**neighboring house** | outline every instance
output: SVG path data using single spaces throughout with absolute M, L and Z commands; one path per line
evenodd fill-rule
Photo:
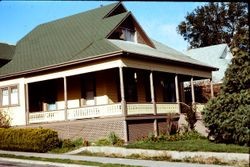
M 0 68 L 0 110 L 8 113 L 12 119 L 12 126 L 29 127 L 45 127 L 52 128 L 58 131 L 60 136 L 64 138 L 73 137 L 81 137 L 91 140 L 103 137 L 113 131 L 120 137 L 126 141 L 146 136 L 151 132 L 156 133 L 167 133 L 170 118 L 174 125 L 178 120 L 180 113 L 180 104 L 183 94 L 183 82 L 192 80 L 207 79 L 211 78 L 214 68 L 202 63 L 149 38 L 132 14 L 126 10 L 123 4 L 119 2 L 43 24 L 38 26 L 17 43 L 13 59 Z
M 218 71 L 213 71 L 212 74 L 212 81 L 215 83 L 222 83 L 222 82 L 224 75 L 224 74 L 230 63 L 232 58 L 233 57 L 231 52 L 230 49 L 227 44 L 217 44 L 219 45 L 215 45 L 204 47 L 194 49 L 190 49 L 184 53 L 192 58 L 209 65 L 215 67 L 219 69 Z

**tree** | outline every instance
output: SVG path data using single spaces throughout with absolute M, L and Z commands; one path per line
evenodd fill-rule
M 226 43 L 231 47 L 232 46 L 234 47 L 239 45 L 238 38 L 243 35 L 249 27 L 248 22 L 248 3 L 238 2 L 211 2 L 203 6 L 198 7 L 192 12 L 187 14 L 184 21 L 179 24 L 177 28 L 177 32 L 184 37 L 184 40 L 188 41 L 190 45 L 190 48 L 195 48 L 208 46 L 217 44 Z
M 209 135 L 214 137 L 217 142 L 234 143 L 244 145 L 249 145 L 250 123 L 249 125 L 250 113 L 250 62 L 249 47 L 249 43 L 248 30 L 245 34 L 238 37 L 240 45 L 232 49 L 234 56 L 231 64 L 225 73 L 225 76 L 223 81 L 222 88 L 220 95 L 213 99 L 208 102 L 204 110 L 204 117 L 205 125 L 209 128 L 210 132 Z

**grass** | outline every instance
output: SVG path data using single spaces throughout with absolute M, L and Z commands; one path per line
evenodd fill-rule
M 241 146 L 232 144 L 221 144 L 212 142 L 206 139 L 192 139 L 194 140 L 189 140 L 171 141 L 151 142 L 138 141 L 127 145 L 126 148 L 136 148 L 147 149 L 162 150 L 166 150 L 185 151 L 196 151 L 215 152 L 221 152 L 240 153 L 249 153 L 249 148 L 245 146 Z
M 74 160 L 66 159 L 50 158 L 35 157 L 31 156 L 20 156 L 8 154 L 0 154 L 0 157 L 9 158 L 14 158 L 18 159 L 31 160 L 42 161 L 51 162 L 60 163 L 71 164 L 86 165 L 91 166 L 108 167 L 137 167 L 135 166 L 125 165 L 119 164 L 103 163 L 96 162 L 84 161 Z
M 104 157 L 121 158 L 133 159 L 150 160 L 160 161 L 179 162 L 195 163 L 200 164 L 206 164 L 223 165 L 227 165 L 241 167 L 249 167 L 249 165 L 247 161 L 226 161 L 213 157 L 205 158 L 197 156 L 195 157 L 187 157 L 183 159 L 174 159 L 170 156 L 157 156 L 153 157 L 141 154 L 132 154 L 128 156 L 123 156 L 119 154 L 107 154 L 103 152 L 93 153 L 88 151 L 84 151 L 80 153 L 77 155 L 92 156 Z

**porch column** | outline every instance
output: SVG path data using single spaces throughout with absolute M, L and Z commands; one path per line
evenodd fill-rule
M 119 67 L 119 71 L 120 83 L 120 87 L 121 101 L 122 111 L 124 116 L 126 116 L 127 115 L 126 108 L 125 94 L 124 87 L 123 72 L 123 68 L 121 67 Z
M 214 98 L 214 92 L 212 79 L 210 79 L 210 88 L 211 94 L 211 98 Z
M 196 103 L 195 102 L 195 97 L 194 90 L 193 77 L 191 77 L 191 92 L 192 100 L 192 104 Z
M 154 93 L 154 88 L 153 77 L 153 73 L 151 70 L 150 75 L 150 86 L 151 100 L 152 104 L 153 102 L 154 115 L 156 115 L 157 114 L 156 105 Z
M 64 101 L 65 105 L 64 110 L 65 122 L 67 119 L 67 107 L 68 109 L 67 104 L 67 81 L 66 76 L 63 77 L 64 85 Z
M 26 121 L 26 125 L 30 124 L 29 123 L 29 100 L 28 91 L 29 93 L 28 88 L 28 84 L 27 82 L 24 86 L 25 90 L 25 103 L 26 107 L 25 111 L 26 109 L 25 114 L 26 114 L 25 117 Z
M 151 97 L 151 101 L 153 105 L 154 116 L 155 115 L 157 115 L 157 111 L 155 99 L 154 88 L 153 75 L 153 71 L 151 71 L 150 74 L 150 89 Z M 154 135 L 157 136 L 158 136 L 158 126 L 157 119 L 154 119 Z
M 179 88 L 178 84 L 179 86 L 178 81 L 178 76 L 176 73 L 175 78 L 175 85 L 176 99 L 176 103 L 179 103 L 180 102 L 179 95 Z
M 180 104 L 179 91 L 178 77 L 177 73 L 175 76 L 175 88 L 176 98 L 176 102 L 178 106 L 177 111 L 178 109 L 179 114 L 180 112 Z
M 123 67 L 119 67 L 119 71 L 120 85 L 121 102 L 121 106 L 122 112 L 124 116 L 124 140 L 126 144 L 128 141 L 128 130 L 126 118 L 127 112 L 126 107 L 125 94 L 124 87 L 123 72 Z

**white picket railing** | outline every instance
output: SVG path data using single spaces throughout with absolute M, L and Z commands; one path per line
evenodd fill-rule
M 179 113 L 179 104 L 175 103 L 158 103 L 157 105 L 156 103 L 157 113 L 159 114 L 174 113 Z
M 144 114 L 154 114 L 153 105 L 152 103 L 146 103 L 142 104 L 134 103 L 128 103 L 127 106 L 127 114 L 129 115 Z
M 61 121 L 65 119 L 64 114 L 64 110 L 55 110 L 57 111 L 52 111 L 44 112 L 44 111 L 32 113 L 29 114 L 29 123 L 33 123 L 48 122 Z
M 102 117 L 111 116 L 122 115 L 121 102 L 116 104 L 92 106 L 91 106 L 79 108 L 75 108 L 67 109 L 67 119 L 72 120 L 88 118 Z M 52 121 L 63 121 L 65 118 L 65 114 L 64 110 L 55 110 L 57 111 L 53 111 L 43 112 L 44 111 L 31 113 L 29 115 L 29 123 L 54 122 Z M 153 105 L 152 103 L 128 103 L 127 106 L 127 114 L 129 115 L 150 114 L 154 114 Z M 179 105 L 175 103 L 159 103 L 155 105 L 157 109 L 157 114 L 176 113 L 180 112 L 179 111 Z
M 68 119 L 72 120 L 77 119 L 87 118 L 102 117 L 109 116 L 120 115 L 122 114 L 121 105 L 119 102 L 118 104 L 104 105 L 96 106 L 92 106 L 80 108 L 70 109 L 67 110 L 68 114 Z

